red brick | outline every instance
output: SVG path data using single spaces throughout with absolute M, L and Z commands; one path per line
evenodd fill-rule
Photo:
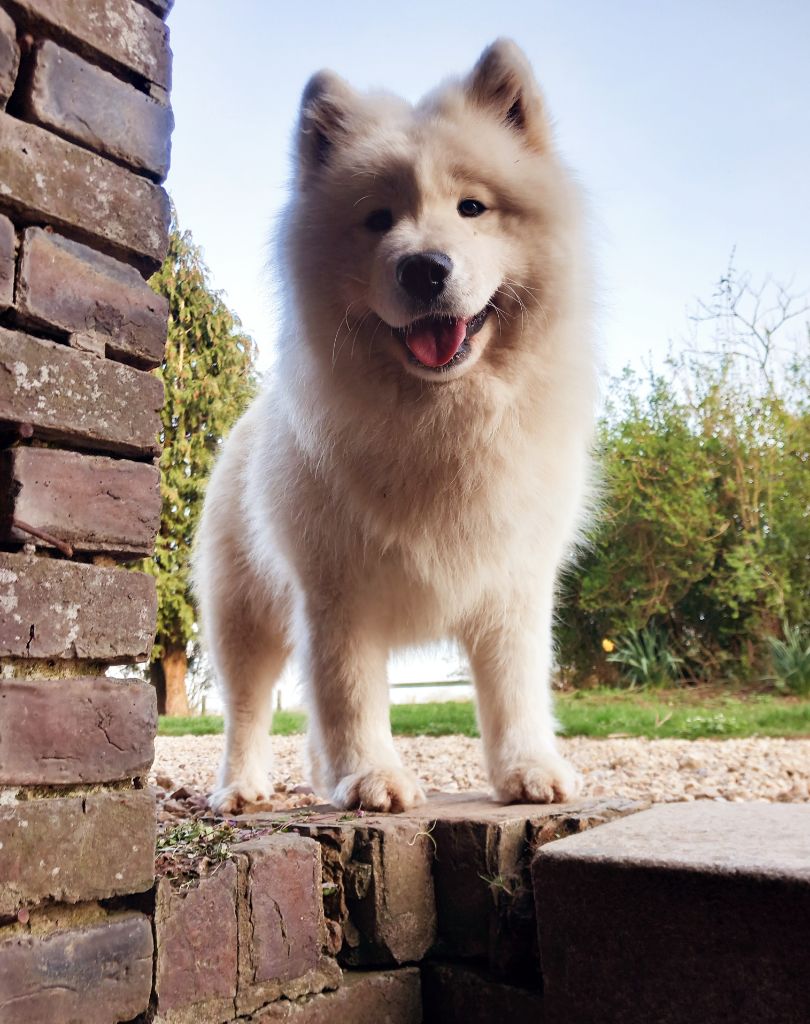
M 530 985 L 539 980 L 535 915 L 530 872 L 531 858 L 537 847 L 556 838 L 600 824 L 645 806 L 639 802 L 585 800 L 569 805 L 499 805 L 482 794 L 435 794 L 424 806 L 400 815 L 368 815 L 353 819 L 327 808 L 318 809 L 312 822 L 259 813 L 244 817 L 253 826 L 280 824 L 322 843 L 323 876 L 331 891 L 324 899 L 325 912 L 332 924 L 334 946 L 343 937 L 338 957 L 345 966 L 372 966 L 421 960 L 434 945 L 443 955 L 488 961 L 493 974 Z
M 115 663 L 146 659 L 153 645 L 157 604 L 154 577 L 118 568 L 106 568 L 61 560 L 0 552 L 0 657 L 59 659 L 87 659 Z
M 74 903 L 145 891 L 152 887 L 154 876 L 155 798 L 144 789 L 117 792 L 89 793 L 85 795 L 24 800 L 0 805 L 0 915 L 14 914 L 21 907 L 47 900 Z
M 173 119 L 170 109 L 100 68 L 48 40 L 39 45 L 36 55 L 32 80 L 26 103 L 26 113 L 32 120 L 100 153 L 119 160 L 142 172 L 147 172 L 162 180 L 168 172 Z
M 202 879 L 196 887 L 175 892 L 168 879 L 162 879 L 157 887 L 155 917 L 157 951 L 155 984 L 159 1020 L 170 1020 L 176 1011 L 185 1011 L 184 1018 L 193 1020 L 226 1019 L 233 1015 L 237 986 L 237 952 L 238 948 L 236 900 L 237 870 L 233 860 L 219 865 L 211 876 Z
M 143 914 L 129 912 L 110 915 L 83 925 L 76 923 L 61 930 L 45 932 L 19 928 L 0 930 L 0 1020 L 5 1024 L 110 1024 L 130 1020 L 147 1009 L 151 990 L 153 945 L 150 922 Z
M 20 52 L 17 42 L 17 32 L 15 24 L 5 10 L 0 9 L 0 110 L 4 107 L 13 90 L 19 65 Z
M 15 254 L 16 237 L 13 225 L 9 219 L 0 214 L 0 312 L 12 305 L 14 300 Z
M 170 211 L 168 196 L 161 187 L 130 171 L 42 128 L 0 113 L 0 151 L 2 158 L 0 201 L 29 220 L 45 220 L 57 227 L 70 227 L 139 258 L 144 269 L 151 271 L 158 268 L 167 252 Z
M 269 1024 L 280 1021 L 292 1021 L 301 1024 L 335 1024 L 340 1021 L 349 1024 L 422 1024 L 422 1014 L 419 969 L 411 967 L 397 970 L 366 972 L 348 972 L 340 990 L 296 1001 L 282 1000 L 273 1003 L 248 1019 L 256 1024 Z M 443 1024 L 452 1024 L 448 1018 Z M 493 1023 L 501 1018 L 493 1018 Z
M 141 681 L 90 677 L 62 679 L 9 679 L 0 681 L 0 785 L 43 785 L 93 783 L 136 777 L 145 773 L 152 762 L 157 721 L 155 692 L 153 687 Z
M 322 904 L 320 847 L 316 842 L 299 836 L 277 835 L 246 842 L 234 848 L 239 864 L 244 911 L 240 911 L 240 1012 L 245 1012 L 276 996 L 262 989 L 266 982 L 275 990 L 278 984 L 302 977 L 317 970 L 320 964 L 324 930 Z
M 53 29 L 55 35 L 66 37 L 90 54 L 98 54 L 168 89 L 170 84 L 171 54 L 168 44 L 168 30 L 161 20 L 145 7 L 130 0 L 15 0 L 17 6 L 38 23 Z
M 148 464 L 45 448 L 19 447 L 0 454 L 0 494 L 4 488 L 10 503 L 5 522 L 0 518 L 0 536 L 19 543 L 33 540 L 30 535 L 11 526 L 14 517 L 70 545 L 76 551 L 107 554 L 127 558 L 151 554 L 160 520 L 161 506 L 158 467 Z M 47 540 L 35 538 L 38 547 L 54 548 Z
M 157 366 L 163 358 L 167 330 L 168 300 L 154 292 L 134 268 L 84 245 L 38 228 L 30 228 L 24 234 L 17 289 L 16 302 L 19 313 L 30 322 L 59 328 L 70 333 L 92 333 L 102 339 L 108 355 L 147 368 Z
M 158 436 L 161 426 L 159 413 L 163 403 L 163 384 L 155 376 L 118 363 L 73 350 L 65 346 L 0 327 L 0 423 L 18 424 L 27 423 L 34 427 L 34 435 L 49 440 L 64 440 L 80 446 L 116 451 L 122 454 L 158 455 L 161 451 Z

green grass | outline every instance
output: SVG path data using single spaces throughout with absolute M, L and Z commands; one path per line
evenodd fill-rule
M 684 690 L 647 692 L 601 689 L 561 694 L 557 699 L 556 708 L 564 735 L 600 737 L 615 735 L 696 739 L 759 736 L 810 737 L 810 700 L 762 694 L 726 694 Z M 444 702 L 438 703 L 394 705 L 390 711 L 394 735 L 479 735 L 472 702 Z M 160 718 L 159 735 L 203 735 L 223 732 L 223 721 L 219 715 L 194 718 Z M 273 734 L 287 735 L 304 732 L 306 725 L 305 715 L 299 712 L 279 711 L 274 716 Z

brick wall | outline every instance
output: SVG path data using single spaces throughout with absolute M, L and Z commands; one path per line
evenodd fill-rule
M 151 553 L 160 513 L 157 460 L 162 385 L 149 371 L 160 363 L 166 336 L 167 303 L 145 283 L 166 253 L 170 202 L 161 184 L 168 169 L 172 116 L 168 101 L 171 58 L 164 19 L 170 3 L 159 0 L 0 0 L 0 1022 L 114 1024 L 147 1012 L 153 988 L 154 929 L 148 913 L 154 881 L 155 816 L 153 798 L 141 781 L 152 760 L 156 715 L 154 692 L 142 681 L 106 678 L 106 666 L 146 659 L 154 636 L 156 604 L 154 580 L 121 564 Z

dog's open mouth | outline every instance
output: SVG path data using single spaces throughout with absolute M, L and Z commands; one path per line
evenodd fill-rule
M 469 339 L 481 329 L 489 313 L 489 305 L 470 319 L 439 316 L 422 318 L 413 322 L 406 327 L 394 329 L 394 334 L 401 339 L 407 349 L 410 361 L 423 368 L 444 372 L 461 363 L 470 353 Z

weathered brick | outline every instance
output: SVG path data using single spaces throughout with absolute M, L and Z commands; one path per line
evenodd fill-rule
M 428 963 L 422 965 L 422 981 L 424 1024 L 446 1024 L 457 1021 L 467 1024 L 492 1024 L 501 1020 L 513 1024 L 544 1024 L 542 992 L 537 989 L 525 989 L 496 980 L 483 971 L 461 964 Z
M 37 48 L 31 85 L 26 102 L 26 114 L 41 125 L 51 128 L 100 153 L 120 160 L 138 170 L 150 173 L 163 180 L 168 172 L 170 153 L 170 136 L 173 126 L 172 110 L 140 91 L 47 39 Z
M 18 312 L 32 323 L 56 327 L 70 333 L 92 333 L 102 339 L 108 355 L 149 368 L 158 365 L 162 360 L 166 338 L 168 314 L 168 300 L 153 291 L 135 268 L 84 245 L 38 228 L 30 228 L 24 233 L 16 297 Z
M 13 90 L 19 65 L 20 52 L 17 42 L 17 33 L 15 24 L 5 10 L 0 9 L 0 109 L 3 109 Z
M 61 930 L 45 932 L 20 928 L 0 930 L 0 1020 L 5 1024 L 110 1024 L 130 1020 L 147 1009 L 151 990 L 153 945 L 150 922 L 143 914 L 129 912 L 112 914 L 84 925 L 76 923 Z
M 30 220 L 45 219 L 57 227 L 71 227 L 140 258 L 142 266 L 150 271 L 158 268 L 167 250 L 170 210 L 168 197 L 161 187 L 122 167 L 42 128 L 0 113 L 0 203 Z
M 155 376 L 106 359 L 101 359 L 56 343 L 0 327 L 0 423 L 15 424 L 27 423 L 33 426 L 35 435 L 50 440 L 63 440 L 82 446 L 118 451 L 122 454 L 159 455 L 160 410 L 163 403 L 163 384 Z
M 547 1024 L 705 1024 L 805 1024 L 810 1018 L 807 952 L 810 929 L 810 806 L 799 804 L 732 804 L 704 801 L 659 806 L 585 834 L 574 835 L 543 847 L 532 864 L 541 948 Z
M 316 840 L 321 846 L 323 881 L 326 888 L 324 903 L 328 920 L 328 946 L 331 952 L 339 953 L 341 962 L 350 966 L 386 965 L 420 960 L 434 942 L 436 934 L 436 911 L 431 871 L 433 850 L 428 821 L 411 815 L 366 817 L 348 820 L 341 814 L 327 810 L 312 821 L 293 816 L 288 819 L 268 819 L 266 815 L 252 815 L 244 819 L 258 825 L 269 820 L 283 821 L 286 828 Z
M 46 900 L 75 903 L 144 891 L 152 887 L 154 875 L 155 802 L 152 794 L 143 789 L 117 792 L 90 793 L 77 796 L 25 800 L 0 804 L 0 915 L 15 914 L 19 908 Z
M 36 21 L 53 29 L 55 35 L 67 37 L 89 53 L 94 52 L 168 89 L 170 84 L 171 54 L 168 44 L 168 29 L 158 17 L 145 7 L 131 0 L 15 0 L 16 5 Z
M 171 10 L 175 0 L 141 0 L 143 3 L 161 17 L 165 18 Z
M 219 865 L 211 876 L 204 878 L 194 887 L 175 891 L 168 879 L 162 879 L 157 887 L 155 913 L 157 1018 L 160 1022 L 226 1020 L 233 1016 L 237 985 L 237 867 L 232 860 Z
M 277 835 L 246 842 L 235 847 L 240 874 L 239 951 L 239 992 L 237 1006 L 240 1013 L 248 1012 L 280 994 L 284 983 L 317 975 L 322 962 L 321 950 L 324 934 L 321 883 L 320 847 L 316 842 L 299 836 Z M 296 994 L 313 989 L 307 985 Z
M 271 1004 L 248 1019 L 256 1024 L 270 1024 L 277 1021 L 293 1021 L 302 1024 L 334 1024 L 338 1021 L 354 1024 L 421 1024 L 422 1016 L 420 976 L 417 968 L 410 967 L 396 970 L 368 972 L 357 971 L 346 974 L 342 987 L 337 991 L 296 1001 L 282 1000 Z
M 152 763 L 157 720 L 155 690 L 149 684 L 136 680 L 120 680 L 100 677 L 59 679 L 11 679 L 0 681 L 0 785 L 39 785 L 95 783 L 141 776 Z
M 7 509 L 0 508 L 0 536 L 16 542 L 32 541 L 32 537 L 21 529 L 15 529 L 11 520 L 16 519 L 70 545 L 74 551 L 109 554 L 126 558 L 151 554 L 160 519 L 161 505 L 158 468 L 153 465 L 47 448 L 19 447 L 0 453 L 0 502 L 5 491 Z M 34 541 L 39 547 L 54 548 L 48 540 L 38 538 Z
M 116 663 L 147 659 L 153 643 L 157 608 L 155 581 L 151 576 L 122 569 L 101 567 L 60 560 L 0 552 L 0 657 L 59 659 L 78 658 Z
M 419 961 L 433 945 L 445 956 L 486 960 L 494 974 L 530 985 L 539 981 L 535 916 L 530 871 L 531 857 L 539 845 L 645 807 L 644 802 L 584 800 L 570 805 L 498 805 L 484 794 L 433 795 L 424 806 L 400 815 L 365 815 L 354 820 L 325 808 L 313 808 L 311 820 L 258 813 L 244 817 L 254 826 L 284 823 L 285 827 L 318 840 L 322 845 L 324 880 L 330 890 L 323 900 L 341 962 L 352 967 Z
M 12 305 L 14 300 L 15 254 L 15 246 L 16 242 L 14 227 L 9 219 L 0 214 L 0 312 Z

